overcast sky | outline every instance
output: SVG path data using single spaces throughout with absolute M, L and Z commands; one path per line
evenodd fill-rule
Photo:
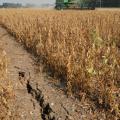
M 0 0 L 0 4 L 2 4 L 4 2 L 9 2 L 20 3 L 24 4 L 29 3 L 36 4 L 39 5 L 37 4 L 41 5 L 39 4 L 50 3 L 55 3 L 55 0 Z

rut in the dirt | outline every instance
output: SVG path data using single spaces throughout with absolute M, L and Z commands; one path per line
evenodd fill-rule
M 22 71 L 20 71 L 19 74 L 19 79 L 22 84 L 26 84 L 26 86 L 28 94 L 32 94 L 31 95 L 33 98 L 34 99 L 38 102 L 40 108 L 40 112 L 41 116 L 40 117 L 44 120 L 57 120 L 58 119 L 55 114 L 55 113 L 50 106 L 50 104 L 45 102 L 44 97 L 43 93 L 42 95 L 42 90 L 40 90 L 38 85 L 36 82 L 36 85 L 32 85 L 30 81 L 31 76 L 30 78 L 29 76 L 29 79 L 27 80 L 25 79 L 26 75 L 26 73 Z M 30 72 L 29 75 L 30 76 Z
M 41 118 L 44 120 L 54 120 L 58 119 L 55 117 L 55 113 L 54 112 L 50 106 L 49 103 L 45 103 L 44 96 L 42 93 L 42 92 L 38 87 L 36 84 L 36 88 L 32 88 L 34 87 L 31 85 L 29 80 L 28 79 L 26 86 L 29 94 L 31 94 L 34 99 L 38 102 L 41 109 Z

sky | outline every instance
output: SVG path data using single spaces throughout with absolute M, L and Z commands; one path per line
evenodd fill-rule
M 0 0 L 0 4 L 2 4 L 4 2 L 11 2 L 9 3 L 13 2 L 16 3 L 20 3 L 24 4 L 29 3 L 38 5 L 42 4 L 51 3 L 55 3 L 55 0 Z

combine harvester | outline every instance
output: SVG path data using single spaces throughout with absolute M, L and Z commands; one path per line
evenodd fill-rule
M 56 4 L 55 8 L 59 10 L 64 9 L 72 9 L 83 10 L 84 9 L 95 10 L 96 0 L 56 0 Z

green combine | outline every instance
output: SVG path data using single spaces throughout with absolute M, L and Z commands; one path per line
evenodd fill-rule
M 55 8 L 60 10 L 61 9 L 87 9 L 94 10 L 95 8 L 96 0 L 56 0 L 56 4 Z

